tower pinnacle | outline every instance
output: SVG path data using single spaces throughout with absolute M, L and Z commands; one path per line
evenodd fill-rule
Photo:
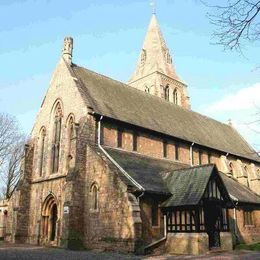
M 65 37 L 64 39 L 64 43 L 62 53 L 63 58 L 69 63 L 67 64 L 71 64 L 72 63 L 72 59 L 73 45 L 73 38 L 69 37 Z

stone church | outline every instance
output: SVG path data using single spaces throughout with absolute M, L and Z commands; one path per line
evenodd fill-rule
M 141 253 L 157 250 L 174 254 L 202 254 L 214 248 L 229 250 L 237 243 L 247 243 L 260 242 L 260 157 L 230 124 L 221 123 L 191 110 L 188 86 L 176 73 L 174 62 L 162 34 L 156 16 L 154 14 L 151 19 L 135 71 L 127 84 L 106 77 L 74 63 L 72 58 L 73 50 L 73 39 L 69 37 L 65 38 L 61 57 L 54 72 L 31 133 L 30 141 L 26 144 L 22 168 L 22 177 L 13 196 L 8 203 L 5 237 L 6 241 L 55 246 L 76 249 L 102 249 Z

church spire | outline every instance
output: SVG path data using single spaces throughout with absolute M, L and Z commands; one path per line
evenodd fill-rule
M 187 93 L 182 93 L 182 88 L 186 89 L 186 86 L 178 76 L 172 63 L 172 58 L 161 31 L 156 15 L 153 13 L 145 38 L 141 52 L 135 71 L 128 84 L 139 89 L 143 90 L 148 91 L 148 88 L 155 88 L 150 90 L 149 91 L 150 93 L 158 96 L 166 98 L 167 97 L 170 101 L 174 102 L 174 100 L 179 102 L 179 106 L 182 103 L 189 103 L 186 99 L 188 100 Z M 173 82 L 169 85 L 175 85 L 176 87 L 173 86 L 172 93 L 166 94 L 165 89 L 163 90 L 160 88 L 166 88 L 167 82 L 163 82 L 159 79 L 165 76 L 168 80 Z M 173 92 L 177 87 L 179 94 L 179 98 L 173 97 Z M 185 104 L 184 107 L 189 107 L 189 104 Z M 164 85 L 158 86 L 158 85 L 162 84 Z

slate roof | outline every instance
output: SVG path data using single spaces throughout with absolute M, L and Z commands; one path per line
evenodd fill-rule
M 165 159 L 158 159 L 133 152 L 127 152 L 120 149 L 115 149 L 106 147 L 104 148 L 113 159 L 137 182 L 144 187 L 145 191 L 164 194 L 169 196 L 173 195 L 165 202 L 164 206 L 196 205 L 202 197 L 209 179 L 215 166 L 211 164 L 192 167 L 188 165 Z M 260 197 L 246 187 L 240 184 L 235 180 L 228 177 L 222 173 L 219 174 L 231 198 L 238 198 L 239 202 L 255 204 L 260 204 Z
M 101 115 L 134 125 L 138 126 L 178 138 L 204 146 L 253 160 L 260 162 L 260 158 L 257 154 L 238 133 L 237 131 L 228 125 L 209 118 L 193 111 L 186 109 L 157 97 L 136 89 L 127 85 L 109 78 L 73 64 L 71 70 L 73 77 L 77 78 L 78 86 L 83 98 L 84 98 L 87 106 L 91 106 L 96 113 Z
M 230 195 L 232 195 L 233 198 L 238 200 L 239 203 L 245 203 L 260 204 L 260 197 L 248 188 L 245 186 L 240 184 L 238 181 L 231 177 L 226 176 L 224 173 L 220 173 L 222 179 Z
M 181 163 L 175 162 L 165 159 L 157 159 L 136 153 L 123 151 L 124 150 L 114 149 L 106 147 L 105 149 L 114 160 L 135 180 L 147 191 L 160 193 L 165 194 L 170 194 L 168 189 L 163 180 L 161 175 L 162 173 L 186 167 L 189 167 L 186 165 Z
M 189 206 L 198 205 L 203 196 L 204 193 L 215 166 L 213 165 L 206 165 L 204 166 L 196 167 L 184 169 L 177 170 L 167 173 L 164 177 L 164 181 L 166 184 L 168 189 L 172 195 L 172 196 L 161 205 L 164 207 Z

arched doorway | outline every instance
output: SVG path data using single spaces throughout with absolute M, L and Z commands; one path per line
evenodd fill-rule
M 53 194 L 49 194 L 46 198 L 43 204 L 42 211 L 42 224 L 41 233 L 42 243 L 53 243 L 58 240 L 57 239 L 57 226 L 58 212 L 57 203 L 55 198 Z
M 51 230 L 50 241 L 54 241 L 56 236 L 56 230 L 57 214 L 57 206 L 58 205 L 54 204 L 51 210 L 51 216 L 50 220 L 51 224 Z

